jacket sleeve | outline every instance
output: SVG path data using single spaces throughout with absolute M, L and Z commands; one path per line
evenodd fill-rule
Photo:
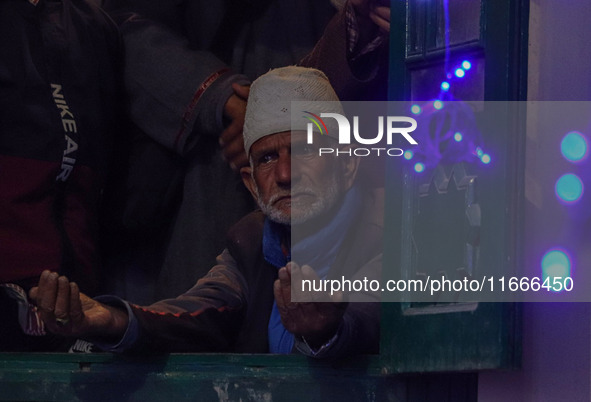
M 301 60 L 299 64 L 305 67 L 317 68 L 326 74 L 341 101 L 368 100 L 382 100 L 385 96 L 379 88 L 386 88 L 387 60 L 388 45 L 384 43 L 375 50 L 357 58 L 348 50 L 349 40 L 347 24 L 347 7 L 351 7 L 347 3 L 329 22 L 323 34 L 311 52 Z
M 196 143 L 196 135 L 218 135 L 223 129 L 223 107 L 233 92 L 230 84 L 235 82 L 243 84 L 249 83 L 246 77 L 233 72 L 220 60 L 209 52 L 192 50 L 186 38 L 179 32 L 172 28 L 178 1 L 156 2 L 145 0 L 107 0 L 104 5 L 119 27 L 125 45 L 125 76 L 126 88 L 130 101 L 130 112 L 133 122 L 154 139 L 168 148 L 182 155 L 186 154 Z M 149 4 L 160 4 L 150 8 Z
M 236 267 L 236 262 L 226 249 L 217 257 L 217 265 L 210 270 L 208 274 L 197 282 L 195 286 L 184 294 L 174 299 L 163 300 L 147 307 L 131 305 L 131 310 L 137 325 L 137 336 L 129 351 L 134 352 L 216 352 L 231 351 L 245 315 L 247 286 L 243 276 Z

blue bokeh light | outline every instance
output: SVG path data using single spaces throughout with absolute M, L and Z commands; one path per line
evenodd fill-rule
M 445 81 L 444 80 L 441 84 L 441 89 L 444 91 L 448 91 L 450 89 L 450 85 L 449 82 Z
M 420 114 L 422 110 L 420 106 L 418 105 L 413 105 L 411 108 L 411 112 L 416 115 Z
M 425 166 L 424 164 L 419 162 L 414 165 L 414 169 L 417 173 L 421 173 L 425 170 Z
M 572 264 L 571 259 L 567 251 L 559 247 L 555 247 L 547 251 L 542 258 L 541 262 L 541 266 L 543 279 L 557 277 L 565 278 L 566 277 L 571 277 L 571 272 Z
M 465 71 L 461 68 L 459 68 L 455 70 L 455 73 L 456 77 L 461 78 L 463 78 L 465 75 Z
M 413 158 L 414 154 L 415 153 L 411 150 L 406 150 L 403 155 L 406 160 L 411 160 Z
M 485 164 L 490 164 L 491 160 L 491 159 L 490 155 L 486 154 L 483 154 L 481 158 L 482 163 Z
M 578 202 L 581 198 L 583 194 L 584 190 L 583 182 L 581 180 L 576 174 L 568 173 L 560 177 L 557 181 L 555 187 L 555 192 L 559 200 L 564 203 L 568 204 L 572 204 Z
M 462 68 L 465 70 L 470 70 L 472 66 L 470 62 L 471 61 L 466 60 L 462 62 Z
M 463 138 L 463 136 L 460 132 L 456 132 L 454 135 L 454 140 L 457 142 L 461 142 Z
M 575 163 L 583 161 L 588 155 L 588 145 L 585 136 L 578 132 L 573 131 L 566 134 L 563 138 L 561 142 L 561 152 L 564 158 L 569 161 Z
M 442 101 L 441 100 L 437 100 L 433 102 L 433 106 L 436 110 L 440 110 L 442 109 L 444 105 Z

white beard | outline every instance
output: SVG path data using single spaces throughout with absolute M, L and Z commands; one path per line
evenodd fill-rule
M 286 213 L 273 206 L 276 200 L 285 195 L 285 193 L 281 193 L 274 196 L 265 204 L 262 200 L 257 186 L 255 185 L 255 191 L 257 203 L 264 214 L 273 221 L 281 224 L 290 225 L 299 225 L 317 217 L 328 211 L 334 206 L 338 199 L 341 192 L 341 187 L 340 182 L 335 176 L 326 182 L 319 194 L 317 189 L 312 189 L 308 187 L 298 186 L 293 187 L 290 193 L 296 194 L 300 193 L 313 194 L 317 197 L 312 203 L 296 203 L 292 202 L 290 206 L 290 213 Z

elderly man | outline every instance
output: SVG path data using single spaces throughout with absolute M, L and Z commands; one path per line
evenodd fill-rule
M 77 285 L 54 273 L 44 272 L 38 286 L 30 291 L 48 328 L 59 334 L 89 338 L 104 349 L 116 351 L 218 351 L 260 353 L 290 353 L 295 350 L 315 357 L 339 357 L 357 353 L 377 352 L 379 333 L 379 304 L 364 296 L 352 295 L 349 303 L 343 302 L 342 295 L 331 300 L 317 295 L 305 302 L 292 301 L 292 278 L 316 279 L 338 275 L 354 277 L 374 275 L 378 272 L 381 253 L 381 217 L 371 197 L 365 197 L 355 183 L 358 158 L 318 155 L 317 147 L 335 140 L 319 135 L 315 145 L 307 144 L 305 131 L 292 131 L 291 100 L 308 102 L 311 108 L 320 100 L 331 111 L 340 112 L 340 103 L 326 76 L 318 70 L 296 67 L 287 67 L 270 71 L 254 82 L 249 97 L 244 134 L 245 149 L 251 164 L 241 170 L 243 180 L 262 210 L 247 215 L 229 231 L 226 249 L 218 256 L 217 265 L 189 291 L 174 299 L 165 300 L 146 307 L 134 306 L 114 297 L 102 297 L 97 301 L 80 294 Z M 293 256 L 309 256 L 301 268 L 289 259 Z
M 237 168 L 247 165 L 242 138 L 246 96 L 237 85 L 246 83 L 272 68 L 298 63 L 324 70 L 342 100 L 376 99 L 377 93 L 385 93 L 385 77 L 388 46 L 376 44 L 386 36 L 378 31 L 375 25 L 387 30 L 388 8 L 373 0 L 350 0 L 340 13 L 333 18 L 314 51 L 301 61 L 318 40 L 335 9 L 329 3 L 346 3 L 341 0 L 260 0 L 234 1 L 186 0 L 104 0 L 106 9 L 119 25 L 125 44 L 125 80 L 130 100 L 130 118 L 146 135 L 139 134 L 134 138 L 129 173 L 122 185 L 126 190 L 124 198 L 115 197 L 115 207 L 121 206 L 124 228 L 108 250 L 106 269 L 113 273 L 107 285 L 140 303 L 152 303 L 159 299 L 173 297 L 185 291 L 211 268 L 219 251 L 225 246 L 224 237 L 230 227 L 253 208 L 252 199 L 229 164 Z M 212 196 L 218 199 L 214 205 L 209 201 Z

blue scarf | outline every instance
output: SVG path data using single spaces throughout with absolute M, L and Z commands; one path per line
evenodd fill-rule
M 281 241 L 288 227 L 265 219 L 263 235 L 263 254 L 266 261 L 278 269 L 284 266 L 293 258 L 299 264 L 312 266 L 320 278 L 325 279 L 333 263 L 353 219 L 360 209 L 361 197 L 359 190 L 354 187 L 348 191 L 340 208 L 331 222 L 319 231 L 295 244 L 286 255 L 283 251 Z M 270 353 L 281 354 L 290 354 L 294 345 L 294 336 L 286 330 L 282 323 L 276 302 L 274 302 L 268 326 L 269 349 Z

